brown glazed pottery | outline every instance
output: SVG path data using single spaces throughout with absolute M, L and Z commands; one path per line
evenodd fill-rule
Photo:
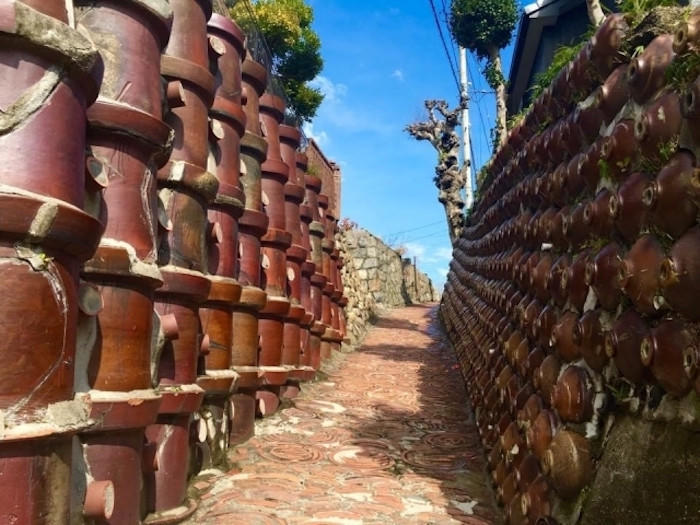
M 692 321 L 700 321 L 700 310 L 697 306 L 697 298 L 700 291 L 700 259 L 697 255 L 700 251 L 700 227 L 696 226 L 686 232 L 670 249 L 669 256 L 662 264 L 660 272 L 660 281 L 663 297 L 670 307 Z
M 543 461 L 543 466 L 546 474 L 550 479 L 555 490 L 565 499 L 573 498 L 591 480 L 593 473 L 593 465 L 590 452 L 590 446 L 586 438 L 573 432 L 565 430 L 560 430 L 553 439 L 548 450 L 545 454 Z
M 637 57 L 632 59 L 628 68 L 627 75 L 631 97 L 639 104 L 643 104 L 665 84 L 665 73 L 666 69 L 673 59 L 675 54 L 673 50 L 673 37 L 667 33 L 656 37 Z
M 619 303 L 621 298 L 621 278 L 623 265 L 621 248 L 615 243 L 610 243 L 601 249 L 592 261 L 588 265 L 586 269 L 586 281 L 595 291 L 598 301 L 604 309 L 614 311 Z
M 553 390 L 551 403 L 553 408 L 557 411 L 562 420 L 567 421 L 580 423 L 589 420 L 593 413 L 593 394 L 591 381 L 585 369 L 577 366 L 568 366 L 560 376 Z
M 620 180 L 625 177 L 631 172 L 640 153 L 639 148 L 639 143 L 636 134 L 636 125 L 634 120 L 630 119 L 623 119 L 616 124 L 612 132 L 601 145 L 601 154 L 600 161 L 597 167 L 600 171 L 599 176 L 615 180 Z
M 556 415 L 552 410 L 543 409 L 537 416 L 532 424 L 527 431 L 527 443 L 530 450 L 541 460 L 544 458 L 545 454 L 548 449 L 552 439 L 560 425 Z
M 643 339 L 640 349 L 642 363 L 649 368 L 656 381 L 668 392 L 677 397 L 681 397 L 692 390 L 698 364 L 698 346 L 691 333 L 682 321 L 670 319 L 663 321 L 651 331 L 649 335 Z
M 623 13 L 615 13 L 606 17 L 603 23 L 599 26 L 591 40 L 590 53 L 590 60 L 597 70 L 598 73 L 601 78 L 606 78 L 615 67 L 627 59 L 621 48 L 629 28 Z
M 697 51 L 700 38 L 700 10 L 696 7 L 689 15 L 687 20 L 679 22 L 674 37 L 673 49 L 676 53 L 681 54 L 691 51 Z
M 578 320 L 577 316 L 574 312 L 568 311 L 559 317 L 557 324 L 553 328 L 551 335 L 551 344 L 562 361 L 567 362 L 576 360 L 580 355 L 580 350 L 578 345 L 575 341 L 574 335 Z
M 626 296 L 632 301 L 638 311 L 648 315 L 654 314 L 658 309 L 657 295 L 659 291 L 659 280 L 662 264 L 665 258 L 665 254 L 657 239 L 652 235 L 644 235 L 638 239 L 627 254 L 620 269 L 620 279 L 621 287 Z
M 605 81 L 597 90 L 595 94 L 595 104 L 602 113 L 606 124 L 610 124 L 614 118 L 619 112 L 629 99 L 629 90 L 627 80 L 627 65 L 621 65 L 611 72 Z
M 584 221 L 590 230 L 595 234 L 599 236 L 605 236 L 612 230 L 617 209 L 617 195 L 606 189 L 602 189 L 593 200 L 587 203 L 584 210 Z
M 573 334 L 573 340 L 580 350 L 582 356 L 589 367 L 597 372 L 601 372 L 608 360 L 608 357 L 605 352 L 605 334 L 600 319 L 602 310 L 591 310 L 584 313 L 575 326 Z
M 694 157 L 689 151 L 681 150 L 672 157 L 646 189 L 643 195 L 643 201 L 651 210 L 649 214 L 651 224 L 675 238 L 679 237 L 688 229 L 695 224 L 698 214 L 697 198 L 698 194 L 697 189 L 694 184 L 696 170 Z
M 560 360 L 554 355 L 550 354 L 544 359 L 535 373 L 533 379 L 533 383 L 545 401 L 549 403 L 551 399 L 552 392 L 558 378 L 561 366 Z
M 567 254 L 563 254 L 555 261 L 550 270 L 548 277 L 548 289 L 552 298 L 558 306 L 562 307 L 565 305 L 567 298 L 561 285 L 561 280 L 563 275 L 571 264 L 571 257 Z
M 668 149 L 670 141 L 677 137 L 680 130 L 681 120 L 681 112 L 679 95 L 673 91 L 669 91 L 647 106 L 644 112 L 638 116 L 635 122 L 635 137 L 639 143 L 641 151 L 647 159 L 665 159 L 664 149 Z
M 563 296 L 568 298 L 568 302 L 572 307 L 578 311 L 582 311 L 588 292 L 588 285 L 586 281 L 587 269 L 589 264 L 590 254 L 588 251 L 581 251 L 574 259 L 572 263 L 562 275 L 561 280 L 561 292 Z
M 649 207 L 645 202 L 644 196 L 650 181 L 649 177 L 642 173 L 636 172 L 629 175 L 622 184 L 618 188 L 615 213 L 610 212 L 615 218 L 615 226 L 617 230 L 627 242 L 633 243 L 642 229 L 647 223 L 649 211 Z M 611 205 L 615 202 L 611 200 Z
M 607 355 L 614 360 L 616 367 L 626 379 L 635 384 L 641 384 L 647 376 L 644 372 L 640 354 L 641 343 L 650 331 L 644 320 L 634 310 L 630 309 L 623 313 L 613 325 L 612 330 L 605 334 L 605 350 Z

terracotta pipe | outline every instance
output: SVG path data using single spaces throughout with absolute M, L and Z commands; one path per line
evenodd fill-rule
M 268 146 L 266 159 L 261 166 L 261 185 L 263 209 L 268 219 L 268 228 L 261 240 L 261 247 L 262 286 L 267 294 L 267 304 L 259 313 L 258 333 L 260 337 L 260 348 L 258 360 L 266 385 L 273 387 L 279 387 L 286 383 L 289 374 L 279 374 L 277 368 L 283 365 L 284 321 L 290 313 L 291 304 L 287 290 L 287 261 L 286 252 L 292 243 L 292 234 L 286 230 L 284 188 L 289 179 L 289 167 L 282 160 L 279 128 L 284 116 L 284 100 L 267 92 L 261 97 L 259 105 L 261 127 L 264 132 Z M 273 411 L 267 410 L 263 415 L 270 415 Z M 265 372 L 266 368 L 270 366 L 270 373 Z
M 93 255 L 100 237 L 101 188 L 86 171 L 86 108 L 95 101 L 102 78 L 98 51 L 88 39 L 68 24 L 71 5 L 64 2 L 4 2 L 0 10 L 1 62 L 0 87 L 3 111 L 3 130 L 0 139 L 0 267 L 3 277 L 0 287 L 0 328 L 3 334 L 0 356 L 7 365 L 0 373 L 0 408 L 3 424 L 0 452 L 0 522 L 35 523 L 45 522 L 68 523 L 71 510 L 71 467 L 74 455 L 71 445 L 74 435 L 89 426 L 89 402 L 82 397 L 74 398 L 77 374 L 85 363 L 75 364 L 84 339 L 83 324 L 94 323 L 94 318 L 80 314 L 79 293 L 81 264 Z M 48 416 L 58 403 L 76 415 L 70 425 L 51 423 Z
M 150 514 L 147 519 L 157 522 L 177 517 L 181 520 L 194 510 L 196 503 L 186 498 L 185 492 L 190 448 L 196 450 L 195 442 L 190 443 L 190 418 L 202 402 L 204 390 L 196 384 L 205 371 L 202 342 L 206 337 L 200 319 L 200 309 L 212 292 L 212 280 L 205 275 L 209 271 L 208 205 L 215 200 L 219 191 L 219 179 L 208 170 L 211 126 L 209 112 L 215 97 L 217 81 L 210 71 L 210 49 L 207 34 L 207 21 L 211 14 L 211 3 L 205 0 L 174 0 L 169 3 L 173 13 L 171 36 L 161 58 L 161 73 L 168 82 L 180 82 L 185 97 L 165 114 L 165 120 L 176 132 L 168 161 L 158 173 L 159 197 L 171 228 L 160 239 L 158 259 L 164 284 L 156 290 L 156 310 L 161 316 L 171 314 L 176 317 L 179 329 L 179 339 L 164 342 L 159 354 L 156 367 L 156 380 L 163 397 L 157 421 L 146 429 L 147 441 L 159 446 L 158 471 L 146 479 L 146 508 Z

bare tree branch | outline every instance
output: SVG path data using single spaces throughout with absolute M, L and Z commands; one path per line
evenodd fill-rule
M 443 204 L 445 210 L 450 238 L 453 244 L 460 235 L 463 227 L 463 214 L 464 202 L 461 195 L 466 179 L 464 168 L 460 169 L 459 164 L 459 157 L 460 139 L 457 130 L 460 122 L 461 114 L 467 102 L 467 97 L 463 94 L 458 105 L 450 111 L 448 104 L 442 100 L 425 100 L 425 106 L 428 112 L 428 120 L 408 125 L 405 129 L 409 134 L 418 140 L 429 140 L 438 153 L 438 160 L 436 168 L 434 182 L 438 190 L 438 201 Z

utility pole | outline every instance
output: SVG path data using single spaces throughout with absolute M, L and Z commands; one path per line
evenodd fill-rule
M 470 130 L 468 102 L 468 80 L 467 53 L 466 49 L 460 46 L 459 51 L 460 82 L 461 92 L 461 97 L 465 102 L 462 115 L 463 156 L 465 169 L 467 174 L 466 181 L 466 208 L 471 209 L 474 199 L 473 169 L 471 165 Z
M 419 302 L 420 300 L 418 284 L 417 262 L 417 258 L 415 255 L 413 259 L 414 279 L 414 284 L 416 297 L 416 301 Z

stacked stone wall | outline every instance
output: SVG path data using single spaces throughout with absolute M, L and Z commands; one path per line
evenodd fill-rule
M 340 232 L 338 239 L 342 257 L 345 261 L 343 280 L 345 287 L 345 295 L 348 299 L 346 310 L 348 322 L 348 332 L 356 340 L 361 337 L 367 324 L 378 309 L 433 302 L 439 300 L 439 296 L 429 277 L 416 269 L 410 259 L 403 259 L 401 253 L 385 244 L 382 240 L 364 229 L 354 228 Z M 416 290 L 415 277 L 418 276 L 418 287 Z

